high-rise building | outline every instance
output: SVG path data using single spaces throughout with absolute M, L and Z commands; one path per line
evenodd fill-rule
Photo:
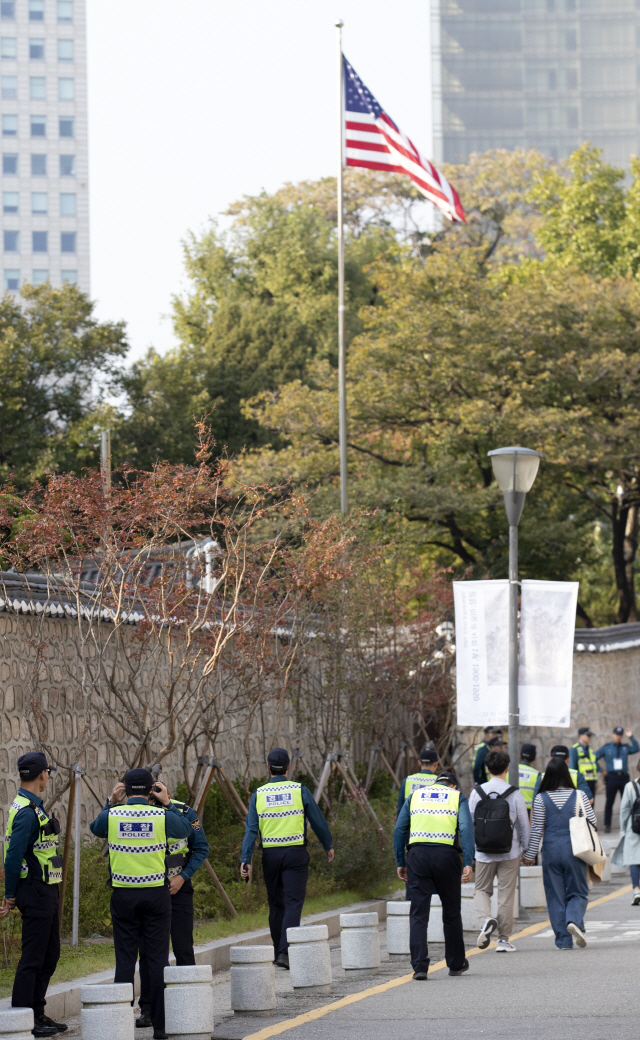
M 564 158 L 586 140 L 603 149 L 605 160 L 626 167 L 630 154 L 638 154 L 640 134 L 639 106 L 640 4 L 637 0 L 432 0 L 432 56 L 434 120 L 434 157 L 454 162 L 464 160 L 471 152 L 499 148 L 535 148 L 554 158 Z
M 0 112 L 2 152 L 2 234 L 4 290 L 16 291 L 25 282 L 40 283 L 48 279 L 54 287 L 66 282 L 75 282 L 84 291 L 89 292 L 88 158 L 85 20 L 85 0 L 0 0 Z

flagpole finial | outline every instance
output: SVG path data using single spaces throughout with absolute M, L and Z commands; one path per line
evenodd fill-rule
M 335 23 L 337 28 L 341 29 L 345 23 L 341 20 Z

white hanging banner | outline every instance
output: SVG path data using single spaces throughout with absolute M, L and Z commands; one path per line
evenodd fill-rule
M 455 613 L 456 649 L 457 721 L 462 726 L 506 725 L 508 721 L 508 631 L 509 581 L 496 580 L 453 582 Z
M 521 589 L 519 700 L 521 725 L 570 727 L 575 621 L 579 583 L 546 581 L 523 579 Z

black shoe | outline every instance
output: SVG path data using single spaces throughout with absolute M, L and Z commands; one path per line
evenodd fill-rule
M 452 970 L 449 970 L 449 976 L 460 976 L 469 969 L 469 962 L 465 957 L 464 963 L 462 969 L 456 971 Z
M 37 1018 L 34 1022 L 34 1026 L 31 1031 L 34 1037 L 44 1038 L 45 1037 L 52 1037 L 58 1034 L 58 1029 L 54 1026 L 49 1026 L 43 1023 Z
M 148 1028 L 152 1026 L 152 1021 L 149 1013 L 141 1012 L 140 1016 L 136 1018 L 135 1025 L 139 1028 Z
M 611 827 L 609 826 L 605 826 L 604 831 L 607 834 L 611 833 Z
M 276 966 L 289 970 L 289 958 L 287 953 L 280 953 L 277 957 L 274 962 Z
M 68 1028 L 67 1024 L 56 1022 L 46 1015 L 43 1015 L 33 1021 L 37 1023 L 37 1024 L 55 1027 L 57 1031 L 61 1033 L 66 1031 Z
M 153 1036 L 153 1040 L 168 1040 L 168 1034 L 163 1031 L 154 1029 Z
M 422 972 L 415 972 L 413 975 L 413 979 L 417 981 L 425 981 L 429 978 L 427 972 L 420 971 Z

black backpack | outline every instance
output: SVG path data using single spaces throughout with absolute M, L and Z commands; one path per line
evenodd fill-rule
M 634 789 L 636 793 L 636 798 L 633 804 L 631 812 L 631 823 L 632 831 L 637 834 L 640 834 L 640 791 L 637 783 L 633 780 Z
M 501 795 L 492 792 L 490 796 L 479 784 L 475 789 L 480 798 L 480 802 L 476 806 L 474 816 L 475 844 L 478 851 L 489 854 L 505 854 L 512 850 L 513 831 L 515 824 L 511 822 L 509 805 L 506 798 L 517 789 L 511 785 Z

